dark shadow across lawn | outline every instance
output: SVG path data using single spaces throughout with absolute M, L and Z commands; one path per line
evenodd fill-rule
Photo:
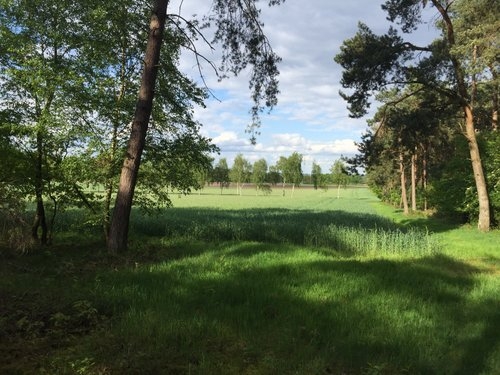
M 383 374 L 471 374 L 488 373 L 488 362 L 500 343 L 500 338 L 495 333 L 500 331 L 500 300 L 493 297 L 475 300 L 470 297 L 476 285 L 475 277 L 480 270 L 442 255 L 407 261 L 375 260 L 326 259 L 297 262 L 280 261 L 280 257 L 297 250 L 290 246 L 282 246 L 274 250 L 274 254 L 262 252 L 261 245 L 235 245 L 231 253 L 242 256 L 241 261 L 224 265 L 227 253 L 206 268 L 192 262 L 103 276 L 96 297 L 100 302 L 115 305 L 117 319 L 113 337 L 104 340 L 106 345 L 90 354 L 95 358 L 113 359 L 108 365 L 112 368 L 117 366 L 125 373 L 189 373 L 205 374 L 268 373 L 333 373 L 362 374 L 378 368 Z M 276 262 L 266 261 L 271 255 Z

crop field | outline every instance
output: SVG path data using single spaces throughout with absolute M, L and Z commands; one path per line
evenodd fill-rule
M 129 252 L 114 257 L 106 254 L 98 226 L 80 210 L 68 210 L 60 220 L 54 246 L 22 255 L 0 243 L 0 373 L 11 374 L 474 374 L 500 374 L 500 231 L 479 234 L 473 227 L 450 225 L 422 215 L 403 216 L 400 212 L 380 203 L 367 188 L 354 188 L 328 191 L 303 189 L 286 190 L 285 197 L 277 187 L 268 195 L 256 194 L 255 189 L 244 189 L 241 197 L 228 189 L 207 188 L 188 196 L 172 196 L 173 206 L 149 216 L 135 210 L 132 217 Z

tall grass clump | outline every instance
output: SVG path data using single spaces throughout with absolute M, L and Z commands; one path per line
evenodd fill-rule
M 327 248 L 335 252 L 350 256 L 427 256 L 440 251 L 441 247 L 436 236 L 431 235 L 427 230 L 414 227 L 407 228 L 399 225 L 381 216 L 372 214 L 334 210 L 329 211 L 295 210 L 280 208 L 227 210 L 208 208 L 172 208 L 160 219 L 151 220 L 140 215 L 134 223 L 134 232 L 149 236 L 157 236 L 168 242 L 176 239 L 186 241 L 210 243 L 219 243 L 229 241 L 252 241 L 265 243 L 294 245 Z
M 404 231 L 398 228 L 378 228 L 352 227 L 341 225 L 332 224 L 326 226 L 316 225 L 308 227 L 305 234 L 305 245 L 333 249 L 339 252 L 355 256 L 422 256 L 433 255 L 440 251 L 441 246 L 438 240 L 430 235 L 428 231 L 424 231 L 416 228 L 411 228 Z

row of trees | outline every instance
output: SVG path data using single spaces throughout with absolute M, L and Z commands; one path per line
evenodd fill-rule
M 257 190 L 261 190 L 267 192 L 269 188 L 268 184 L 277 185 L 275 184 L 282 183 L 283 195 L 285 195 L 285 186 L 287 183 L 292 185 L 292 195 L 295 187 L 301 184 L 303 179 L 302 164 L 303 155 L 295 152 L 288 157 L 281 156 L 276 164 L 272 166 L 268 166 L 266 159 L 258 159 L 253 165 L 240 154 L 235 157 L 232 167 L 230 169 L 225 158 L 220 159 L 214 167 L 212 173 L 211 181 L 218 183 L 221 189 L 230 182 L 235 182 L 238 194 L 242 194 L 242 184 L 247 183 L 251 183 L 255 184 Z
M 0 206 L 4 215 L 10 215 L 9 220 L 23 222 L 23 204 L 31 198 L 35 203 L 35 215 L 29 236 L 40 245 L 48 245 L 57 211 L 65 205 L 85 206 L 101 221 L 109 252 L 126 249 L 129 217 L 132 201 L 143 207 L 169 203 L 168 193 L 173 190 L 185 192 L 197 186 L 197 172 L 210 168 L 210 155 L 218 150 L 210 140 L 200 134 L 200 124 L 193 119 L 193 106 L 203 106 L 209 90 L 199 86 L 178 69 L 181 51 L 189 51 L 199 63 L 203 61 L 222 78 L 249 68 L 251 96 L 254 102 L 250 132 L 259 124 L 258 114 L 265 107 L 273 107 L 277 100 L 278 60 L 264 34 L 256 1 L 214 0 L 210 14 L 203 18 L 185 19 L 180 13 L 168 13 L 169 0 L 155 0 L 150 3 L 137 0 L 124 0 L 118 4 L 102 0 L 71 1 L 67 0 L 0 0 Z M 218 68 L 198 52 L 197 42 L 221 46 L 222 62 Z M 104 187 L 105 194 L 90 193 L 84 187 L 97 184 Z M 269 6 L 281 4 L 281 0 L 269 0 Z M 214 36 L 209 43 L 208 31 Z
M 500 25 L 500 4 L 493 0 L 428 0 L 388 0 L 382 7 L 387 13 L 387 19 L 396 25 L 383 35 L 375 35 L 365 24 L 360 24 L 357 34 L 344 42 L 335 60 L 344 68 L 341 84 L 350 91 L 340 94 L 347 100 L 352 117 L 366 115 L 372 94 L 382 104 L 369 124 L 369 128 L 359 145 L 360 154 L 352 161 L 366 169 L 369 182 L 381 198 L 402 206 L 404 211 L 433 208 L 446 213 L 458 213 L 477 221 L 480 231 L 488 231 L 500 218 L 500 198 L 498 193 L 500 182 L 498 119 L 498 104 L 500 64 L 498 58 L 498 32 Z M 418 46 L 403 39 L 396 27 L 404 34 L 411 34 L 422 21 L 423 9 L 426 5 L 432 7 L 437 13 L 436 26 L 441 36 L 426 46 Z
M 295 152 L 288 157 L 280 156 L 276 164 L 268 166 L 266 159 L 260 159 L 252 164 L 240 153 L 236 156 L 230 168 L 226 158 L 222 158 L 213 166 L 211 170 L 200 175 L 199 185 L 203 186 L 208 183 L 216 183 L 220 186 L 221 190 L 231 182 L 236 184 L 237 194 L 242 194 L 242 185 L 245 183 L 252 183 L 255 187 L 257 191 L 261 190 L 265 193 L 269 192 L 270 186 L 281 185 L 283 194 L 285 196 L 285 187 L 287 184 L 292 186 L 292 196 L 296 186 L 303 184 L 308 184 L 313 185 L 314 189 L 328 189 L 328 185 L 334 184 L 339 188 L 350 183 L 361 183 L 362 177 L 358 175 L 356 171 L 349 170 L 347 161 L 340 159 L 335 161 L 330 169 L 330 173 L 323 173 L 319 164 L 313 162 L 311 174 L 304 174 L 302 171 L 302 164 L 303 156 L 299 153 Z

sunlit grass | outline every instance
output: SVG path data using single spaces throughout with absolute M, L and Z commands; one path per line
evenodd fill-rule
M 432 254 L 441 251 L 439 241 L 425 228 L 398 225 L 393 221 L 377 214 L 373 205 L 378 202 L 368 190 L 358 188 L 345 190 L 344 195 L 351 198 L 338 198 L 330 192 L 297 189 L 293 197 L 285 196 L 220 195 L 214 194 L 183 196 L 174 201 L 174 207 L 155 217 L 135 216 L 132 228 L 134 232 L 151 237 L 160 237 L 167 242 L 177 238 L 194 241 L 203 241 L 209 243 L 227 241 L 257 241 L 266 243 L 303 245 L 350 256 L 419 256 Z

